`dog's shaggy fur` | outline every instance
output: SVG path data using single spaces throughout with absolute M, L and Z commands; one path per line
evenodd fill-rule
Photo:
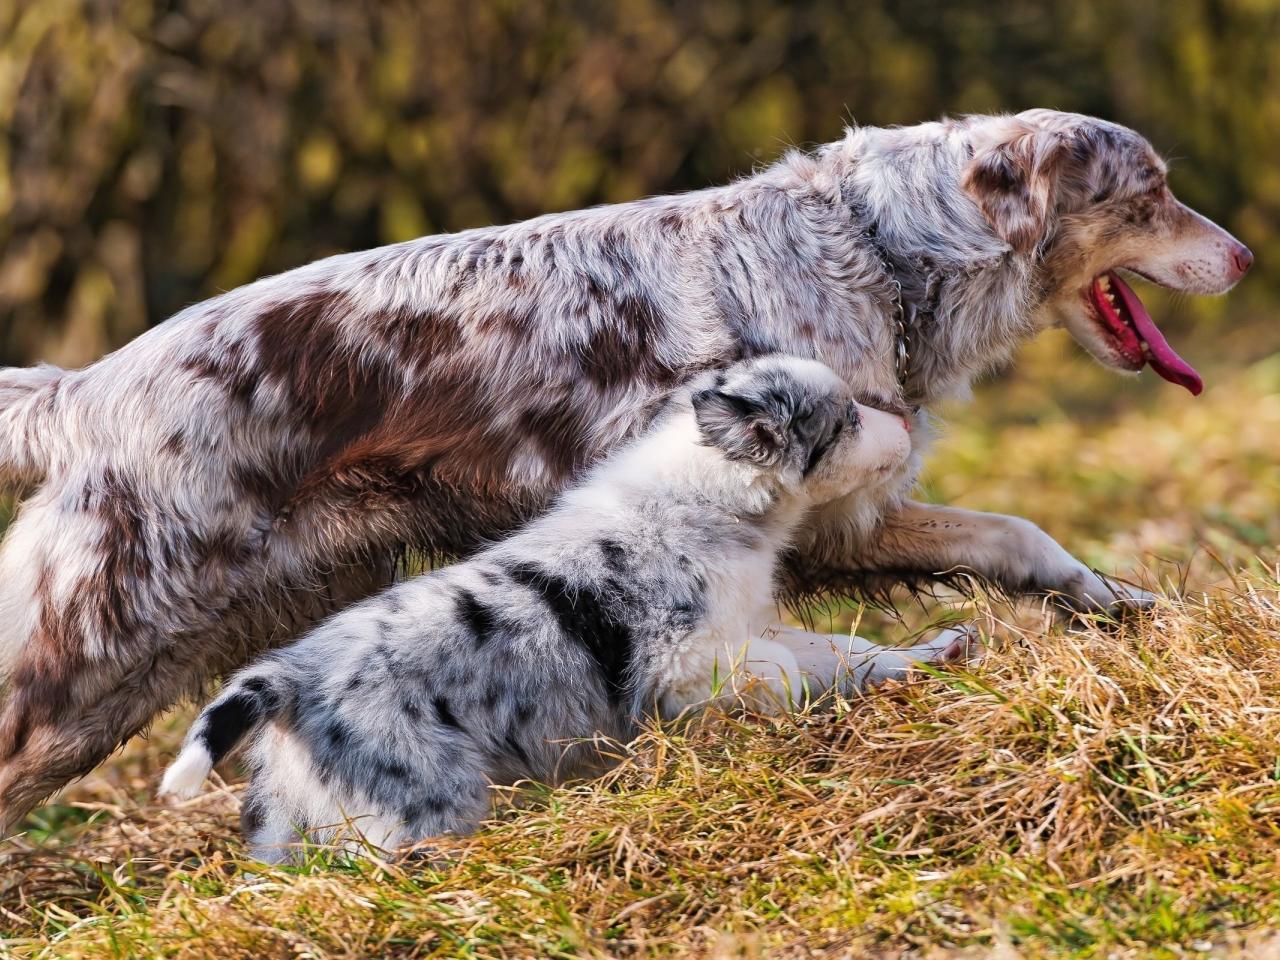
M 192 795 L 218 760 L 247 735 L 255 733 L 244 819 L 253 851 L 263 859 L 281 860 L 298 838 L 332 843 L 349 820 L 377 847 L 397 847 L 446 832 L 468 832 L 491 809 L 490 783 L 562 779 L 594 766 L 598 737 L 627 740 L 650 710 L 669 717 L 708 700 L 741 692 L 769 705 L 833 684 L 840 655 L 848 656 L 848 685 L 860 687 L 903 672 L 912 660 L 938 661 L 961 646 L 954 631 L 906 651 L 775 628 L 761 632 L 771 613 L 775 562 L 807 510 L 900 469 L 911 447 L 903 419 L 856 405 L 847 385 L 816 361 L 767 356 L 694 379 L 642 438 L 610 456 L 541 518 L 470 560 L 401 584 L 332 618 L 305 637 L 235 676 L 198 718 L 162 789 Z
M 0 553 L 0 652 L 10 688 L 0 716 L 0 826 L 96 763 L 174 700 L 389 581 L 395 556 L 406 547 L 460 556 L 538 513 L 576 474 L 648 423 L 661 395 L 703 370 L 770 351 L 822 358 L 862 396 L 925 406 L 957 393 L 1040 329 L 1063 324 L 1101 361 L 1131 370 L 1145 361 L 1109 335 L 1088 295 L 1097 275 L 1118 265 L 1185 292 L 1223 292 L 1249 266 L 1246 249 L 1170 196 L 1161 161 L 1137 133 L 1087 117 L 1039 111 L 895 129 L 859 129 L 811 154 L 794 153 L 756 175 L 725 187 L 420 240 L 324 260 L 195 305 L 85 370 L 0 373 L 0 474 L 31 489 Z M 919 456 L 893 476 L 828 508 L 802 531 L 785 573 L 790 594 L 867 589 L 967 572 L 1014 592 L 1054 592 L 1073 608 L 1105 608 L 1118 594 L 1029 522 L 907 502 Z M 901 390 L 895 373 L 894 292 L 898 282 L 911 329 L 909 374 Z M 917 452 L 923 447 L 924 412 L 916 414 Z

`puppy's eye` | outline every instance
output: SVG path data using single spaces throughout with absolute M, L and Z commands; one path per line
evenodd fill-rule
M 817 465 L 839 438 L 845 426 L 844 422 L 836 420 L 826 436 L 817 443 L 812 448 L 802 474 L 806 477 Z

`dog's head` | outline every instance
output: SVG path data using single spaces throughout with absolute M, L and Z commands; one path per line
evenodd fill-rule
M 1199 394 L 1201 378 L 1167 343 L 1135 293 L 1119 275 L 1122 270 L 1181 293 L 1220 294 L 1230 289 L 1250 267 L 1253 254 L 1229 233 L 1177 200 L 1168 188 L 1165 163 L 1142 136 L 1122 126 L 1085 116 L 1048 110 L 1032 110 L 1014 116 L 977 119 L 969 134 L 973 154 L 961 182 L 995 232 L 1018 254 L 1033 258 L 1043 322 L 1063 326 L 1102 364 L 1134 372 L 1149 363 L 1161 376 Z
M 818 361 L 775 355 L 737 363 L 716 375 L 714 383 L 694 393 L 692 400 L 695 417 L 704 442 L 720 450 L 730 460 L 750 464 L 776 477 L 782 486 L 815 503 L 828 502 L 881 479 L 902 467 L 912 448 L 905 418 L 855 402 L 849 386 L 829 368 Z

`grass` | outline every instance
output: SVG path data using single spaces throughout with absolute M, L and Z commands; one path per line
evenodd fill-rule
M 185 715 L 176 716 L 31 820 L 28 833 L 11 844 L 0 880 L 0 955 L 20 957 L 244 957 L 646 956 L 1089 957 L 1280 956 L 1280 784 L 1280 354 L 1237 368 L 1196 401 L 1160 384 L 1114 383 L 1040 344 L 1011 379 L 984 389 L 959 418 L 934 457 L 927 488 L 938 500 L 1030 516 L 1088 561 L 1182 593 L 1125 630 L 1055 628 L 1035 609 L 976 607 L 995 652 L 975 668 L 927 674 L 824 711 L 783 718 L 719 716 L 647 733 L 615 772 L 598 781 L 528 794 L 474 837 L 449 841 L 433 863 L 343 862 L 318 850 L 305 866 L 281 870 L 247 862 L 236 838 L 237 785 L 226 786 L 176 808 L 153 805 L 150 793 L 181 732 Z M 860 628 L 887 632 L 886 621 L 867 615 Z M 913 621 L 947 614 L 937 608 L 909 613 Z

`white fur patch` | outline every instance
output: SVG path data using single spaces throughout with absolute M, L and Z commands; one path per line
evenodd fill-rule
M 188 799 L 198 795 L 213 766 L 212 758 L 203 744 L 197 741 L 189 744 L 183 749 L 173 764 L 169 766 L 165 772 L 159 791 L 160 795 Z

